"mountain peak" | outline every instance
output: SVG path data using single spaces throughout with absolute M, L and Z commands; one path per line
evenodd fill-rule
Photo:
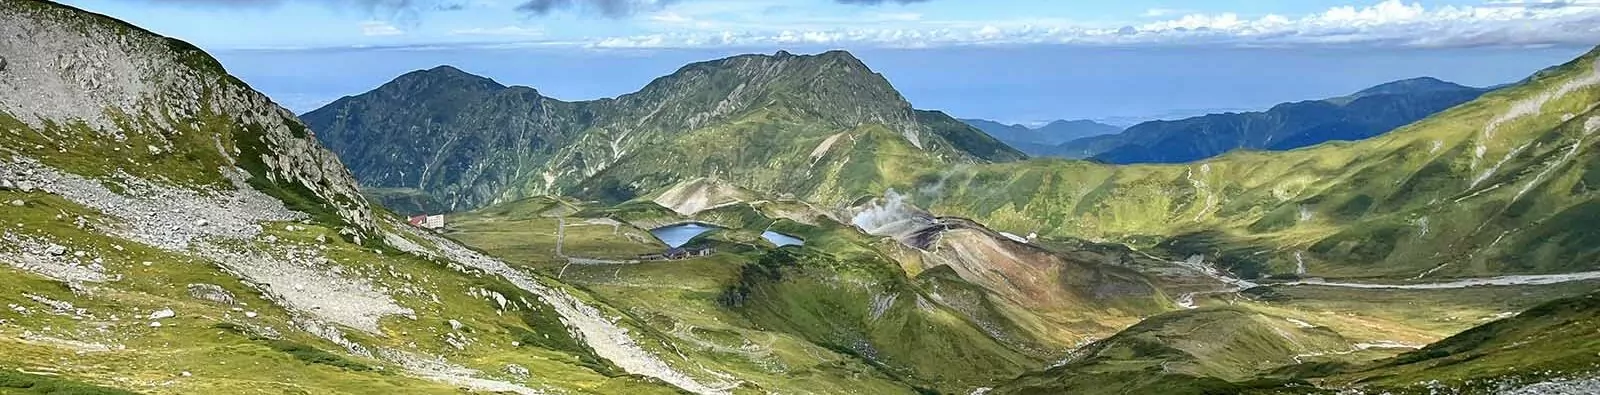
M 430 69 L 420 70 L 427 73 L 446 74 L 452 74 L 469 75 L 471 74 L 450 65 L 440 65 Z
M 719 59 L 690 64 L 682 69 L 686 70 L 699 66 L 713 65 L 718 66 L 739 65 L 741 61 L 776 62 L 797 62 L 801 64 L 827 64 L 827 62 L 836 62 L 851 68 L 857 68 L 865 70 L 869 69 L 864 62 L 849 52 L 842 50 L 832 50 L 814 54 L 797 54 L 784 50 L 780 50 L 770 55 L 766 54 L 751 54 L 737 55 Z
M 412 71 L 397 78 L 384 86 L 416 86 L 420 85 L 431 86 L 444 85 L 473 90 L 482 90 L 493 91 L 507 88 L 492 79 L 467 72 L 450 65 L 441 65 L 428 69 Z
M 1394 81 L 1367 88 L 1355 93 L 1353 97 L 1362 97 L 1389 94 L 1409 94 L 1431 92 L 1470 90 L 1478 89 L 1430 77 L 1425 76 Z

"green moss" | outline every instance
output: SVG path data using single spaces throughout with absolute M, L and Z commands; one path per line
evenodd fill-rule
M 0 392 L 9 393 L 47 395 L 134 395 L 134 392 L 84 383 L 58 377 L 24 373 L 10 370 L 0 370 Z
M 321 349 L 313 346 L 284 339 L 277 339 L 264 337 L 253 334 L 249 329 L 233 323 L 223 322 L 212 325 L 214 328 L 244 336 L 253 341 L 280 352 L 286 353 L 301 361 L 312 364 L 319 364 L 357 372 L 373 371 L 373 367 Z

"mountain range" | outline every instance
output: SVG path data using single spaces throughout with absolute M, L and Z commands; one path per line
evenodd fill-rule
M 982 119 L 961 119 L 961 121 L 973 126 L 1017 149 L 1030 155 L 1047 156 L 1055 146 L 1077 139 L 1112 134 L 1122 132 L 1122 128 L 1089 120 L 1057 120 L 1038 127 L 1031 127 L 1019 124 L 1008 124 Z
M 692 64 L 651 82 L 638 92 L 608 99 L 570 103 L 546 97 L 530 87 L 508 87 L 448 66 L 409 73 L 368 93 L 341 99 L 301 116 L 367 187 L 417 189 L 455 211 L 542 194 L 580 194 L 620 201 L 691 175 L 713 174 L 751 186 L 773 186 L 802 193 L 826 194 L 823 184 L 844 183 L 864 187 L 923 163 L 979 163 L 1022 159 L 1024 154 L 940 112 L 916 110 L 878 74 L 844 51 L 811 55 L 748 55 Z M 908 156 L 904 160 L 875 168 L 839 172 L 839 166 L 870 164 L 846 159 L 858 152 L 876 150 Z M 732 152 L 728 147 L 742 147 L 744 153 Z M 802 174 L 784 169 L 807 168 Z
M 298 119 L 192 45 L 69 6 L 30 0 L 0 2 L 0 64 L 0 363 L 0 393 L 392 393 L 763 394 L 769 393 L 1214 394 L 1587 394 L 1600 389 L 1600 269 L 1599 210 L 1600 50 L 1379 136 L 1279 152 L 1237 151 L 1189 164 L 1119 164 L 1031 158 L 942 113 L 914 109 L 880 77 L 848 53 L 748 55 L 692 64 L 630 96 L 570 103 L 445 67 L 416 72 Z M 378 202 L 404 201 L 416 211 L 453 210 L 443 229 L 418 229 Z M 667 232 L 698 232 L 669 246 Z
M 1329 141 L 1352 141 L 1376 136 L 1476 98 L 1490 90 L 1464 86 L 1426 77 L 1392 82 L 1372 87 L 1344 97 L 1279 104 L 1261 112 L 1221 113 L 1169 121 L 1149 121 L 1129 127 L 1120 133 L 1078 139 L 1041 151 L 1029 152 L 1037 155 L 1090 159 L 1107 163 L 1180 163 L 1196 161 L 1239 149 L 1281 151 L 1314 145 Z

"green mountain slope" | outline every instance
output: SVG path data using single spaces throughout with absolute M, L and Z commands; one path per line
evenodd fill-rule
M 1500 391 L 1524 387 L 1524 393 L 1542 393 L 1537 388 L 1565 379 L 1573 379 L 1572 388 L 1588 388 L 1588 392 L 1600 387 L 1591 377 L 1600 369 L 1600 356 L 1593 352 L 1600 342 L 1600 296 L 1591 294 L 1551 301 L 1511 317 L 1476 327 L 1418 350 L 1389 359 L 1372 363 L 1326 379 L 1331 384 L 1361 387 L 1371 392 L 1406 393 L 1429 393 L 1436 387 L 1451 388 L 1470 393 Z
M 1297 364 L 1302 356 L 1351 351 L 1353 343 L 1327 328 L 1301 326 L 1292 321 L 1237 308 L 1209 308 L 1172 313 L 1150 318 L 1112 336 L 1081 348 L 1059 366 L 1025 375 L 995 388 L 990 394 L 1036 394 L 1059 393 L 1092 394 L 1156 393 L 1171 394 L 1217 394 L 1246 392 L 1254 387 L 1271 388 L 1282 384 L 1267 382 L 1249 383 L 1257 376 L 1284 366 Z
M 1325 144 L 1286 152 L 1240 152 L 1187 165 L 1110 166 L 1084 162 L 1044 160 L 956 168 L 928 174 L 899 189 L 918 192 L 917 201 L 937 212 L 969 217 L 1001 229 L 1036 229 L 1040 233 L 1118 240 L 1158 246 L 1176 257 L 1196 255 L 1245 275 L 1409 278 L 1490 275 L 1506 273 L 1555 273 L 1596 270 L 1600 255 L 1586 222 L 1596 219 L 1596 166 L 1600 166 L 1594 131 L 1599 130 L 1600 75 L 1594 53 L 1393 132 L 1358 142 Z
M 1006 394 L 1086 393 L 1257 394 L 1495 394 L 1592 393 L 1600 384 L 1593 378 L 1600 369 L 1600 355 L 1596 357 L 1599 297 L 1591 294 L 1545 302 L 1513 316 L 1483 324 L 1426 346 L 1388 358 L 1362 362 L 1369 349 L 1382 344 L 1357 343 L 1328 328 L 1240 307 L 1208 308 L 1171 313 L 1148 319 L 1115 335 L 1082 348 L 1060 365 L 1043 371 L 1026 374 L 996 387 L 989 393 Z
M 1016 326 L 994 310 L 983 310 L 981 319 L 970 318 L 971 309 L 958 308 L 901 271 L 896 261 L 873 240 L 795 201 L 732 201 L 685 216 L 646 200 L 607 206 L 535 198 L 497 205 L 459 216 L 457 228 L 448 235 L 497 255 L 511 257 L 593 291 L 597 299 L 629 310 L 669 336 L 682 352 L 701 363 L 773 390 L 803 389 L 830 393 L 907 393 L 920 389 L 963 394 L 988 383 L 1041 367 L 1053 353 L 1039 351 L 1039 339 L 1024 336 L 999 340 L 988 331 L 993 326 Z M 597 260 L 621 262 L 666 248 L 641 229 L 688 220 L 723 227 L 689 242 L 691 247 L 715 247 L 714 255 L 686 260 L 599 264 Z M 770 228 L 805 240 L 805 246 L 775 247 L 759 235 Z M 951 360 L 975 360 L 976 366 L 949 364 Z M 548 236 L 557 228 L 563 236 L 557 241 Z
M 940 113 L 915 111 L 884 79 L 846 52 L 835 51 L 814 55 L 748 55 L 692 64 L 648 84 L 638 92 L 615 98 L 581 102 L 565 102 L 545 97 L 527 87 L 509 87 L 447 67 L 409 73 L 366 94 L 345 98 L 302 116 L 332 150 L 349 163 L 357 178 L 370 187 L 421 189 L 453 209 L 462 210 L 538 194 L 562 194 L 590 188 L 606 188 L 604 195 L 644 194 L 664 184 L 633 185 L 634 180 L 592 180 L 598 173 L 666 171 L 666 184 L 713 172 L 771 168 L 776 171 L 796 171 L 827 136 L 872 128 L 901 139 L 919 159 L 941 164 L 1020 160 L 1022 154 L 970 127 Z M 729 158 L 703 158 L 705 137 L 729 133 L 729 129 L 765 131 L 764 139 L 741 145 L 718 144 L 714 152 Z M 763 192 L 809 193 L 788 188 L 789 177 L 745 173 L 732 176 Z M 659 166 L 660 161 L 690 162 L 691 167 Z
M 1059 145 L 1049 155 L 1073 158 L 1088 158 L 1107 163 L 1182 163 L 1204 159 L 1238 149 L 1285 150 L 1309 146 L 1328 141 L 1347 141 L 1365 139 L 1413 122 L 1478 97 L 1488 90 L 1463 86 L 1430 78 L 1418 78 L 1382 84 L 1345 97 L 1280 104 L 1264 112 L 1214 114 L 1172 121 L 1152 121 L 1135 125 L 1117 134 L 1086 138 Z
M 226 73 L 212 57 L 191 46 L 109 18 L 49 2 L 0 1 L 0 47 L 6 48 L 0 82 L 0 258 L 0 371 L 0 392 L 123 393 L 110 388 L 142 393 L 463 393 L 728 393 L 747 383 L 666 355 L 678 355 L 666 338 L 629 314 L 595 301 L 592 295 L 406 226 L 363 198 L 348 170 L 293 115 Z

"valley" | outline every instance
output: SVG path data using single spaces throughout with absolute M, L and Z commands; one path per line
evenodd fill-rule
M 207 393 L 828 394 L 1472 394 L 1593 393 L 1600 384 L 1600 242 L 1593 226 L 1600 189 L 1600 49 L 1495 91 L 1416 80 L 1329 101 L 1345 108 L 1419 84 L 1467 96 L 1391 131 L 1277 151 L 1239 151 L 1148 165 L 1033 157 L 943 112 L 917 109 L 882 75 L 847 51 L 743 55 L 693 63 L 618 98 L 566 102 L 447 66 L 407 73 L 375 89 L 297 116 L 250 87 L 197 47 L 103 15 L 43 0 L 0 1 L 0 305 L 0 393 L 167 394 Z M 436 225 L 406 221 L 416 214 L 443 215 Z

